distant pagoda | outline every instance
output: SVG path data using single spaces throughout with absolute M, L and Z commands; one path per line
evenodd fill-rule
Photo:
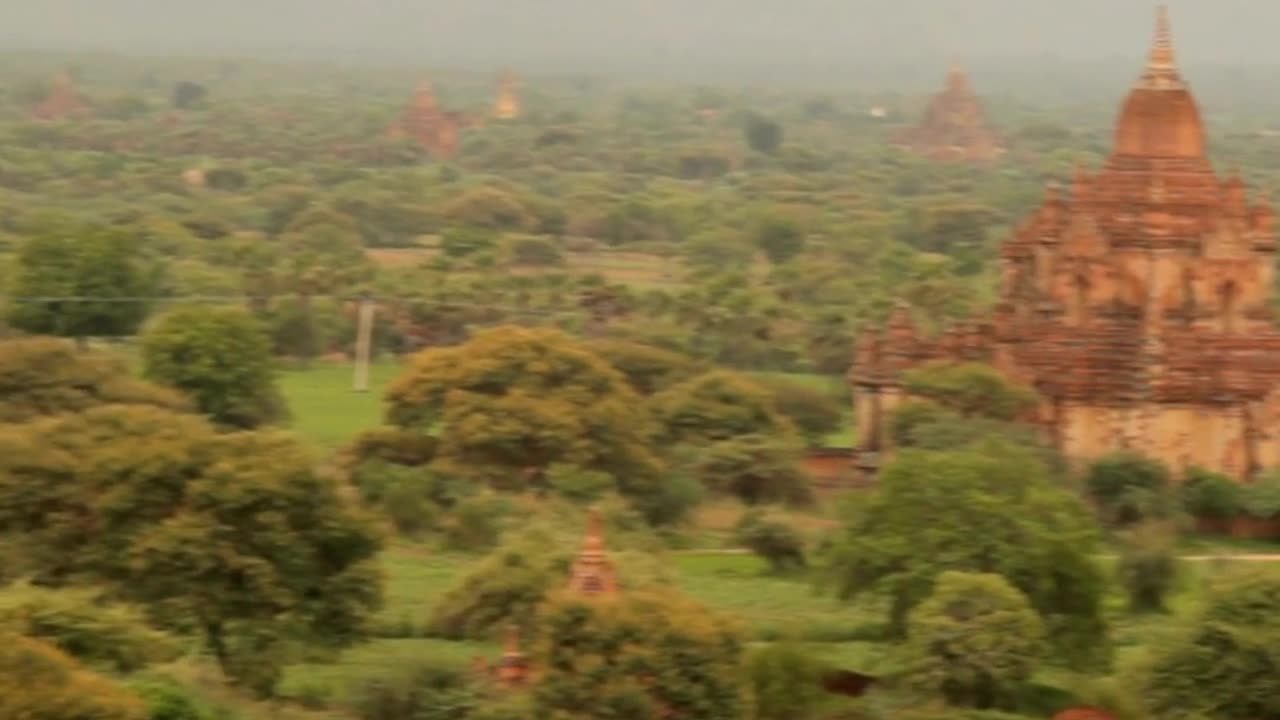
M 510 71 L 505 71 L 500 78 L 493 114 L 496 119 L 503 120 L 511 120 L 520 116 L 522 109 L 517 80 Z
M 989 127 L 979 98 L 975 92 L 966 73 L 954 63 L 948 72 L 944 89 L 931 100 L 920 124 L 899 134 L 894 140 L 895 145 L 939 161 L 989 162 L 1005 152 L 1003 141 L 998 134 Z
M 411 104 L 391 127 L 389 133 L 392 137 L 413 139 L 438 159 L 447 159 L 455 156 L 458 150 L 462 131 L 476 125 L 474 121 L 460 113 L 441 110 L 432 85 L 428 80 L 419 84 Z
M 68 73 L 62 72 L 55 77 L 49 93 L 46 98 L 32 109 L 32 115 L 35 119 L 43 121 L 58 121 L 87 114 L 90 108 L 76 91 L 73 80 Z

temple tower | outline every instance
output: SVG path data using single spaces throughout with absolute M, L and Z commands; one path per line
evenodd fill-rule
M 494 118 L 501 120 L 513 120 L 521 115 L 521 104 L 517 82 L 512 72 L 505 71 L 500 78 L 494 109 Z
M 1005 152 L 1003 141 L 989 126 L 979 98 L 974 90 L 967 74 L 957 63 L 953 63 L 947 74 L 943 90 L 931 100 L 919 125 L 898 134 L 893 141 L 895 145 L 940 161 L 989 162 Z
M 899 379 L 903 370 L 932 361 L 985 360 L 1011 379 L 1032 386 L 1044 401 L 1036 416 L 1056 446 L 1069 458 L 1086 459 L 1127 448 L 1163 460 L 1177 472 L 1193 465 L 1247 479 L 1262 468 L 1280 467 L 1280 336 L 1274 327 L 1271 303 L 1276 247 L 1273 211 L 1267 202 L 1252 198 L 1239 176 L 1218 177 L 1209 159 L 1206 129 L 1198 106 L 1178 67 L 1167 10 L 1157 13 L 1155 34 L 1140 75 L 1120 106 L 1111 154 L 1096 173 L 1079 168 L 1067 192 L 1051 186 L 1039 208 L 1023 221 L 1001 247 L 1001 295 L 992 315 L 939 338 L 924 337 L 909 324 L 909 315 L 897 309 L 884 332 L 865 335 L 851 376 L 857 396 L 862 455 L 878 457 L 886 448 L 887 414 L 903 399 Z M 963 88 L 964 81 L 953 77 L 948 88 Z
M 597 507 L 591 510 L 588 527 L 582 548 L 572 566 L 568 585 L 568 589 L 572 592 L 587 596 L 613 595 L 617 593 L 618 587 L 615 569 L 604 548 L 603 535 L 603 516 Z
M 73 81 L 69 73 L 63 72 L 55 76 L 48 96 L 32 109 L 32 115 L 35 119 L 45 121 L 57 121 L 80 115 L 86 114 L 89 110 L 88 106 L 76 91 Z

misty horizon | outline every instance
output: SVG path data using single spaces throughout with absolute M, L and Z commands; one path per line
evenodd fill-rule
M 675 0 L 542 0 L 525 6 L 506 0 L 469 0 L 465 4 L 432 0 L 229 0 L 214 3 L 186 0 L 47 0 L 0 10 L 0 45 L 7 49 L 149 53 L 232 53 L 258 56 L 321 57 L 344 62 L 421 62 L 442 65 L 514 65 L 534 71 L 607 71 L 615 66 L 690 74 L 756 68 L 791 69 L 798 72 L 855 72 L 877 64 L 936 63 L 956 58 L 977 66 L 1026 57 L 1071 64 L 1089 61 L 1119 62 L 1140 57 L 1150 40 L 1156 3 L 1112 0 L 1081 0 L 1073 3 L 1026 0 L 706 0 L 687 6 Z M 1204 66 L 1280 64 L 1280 49 L 1270 41 L 1271 28 L 1280 20 L 1280 7 L 1249 0 L 1169 1 L 1177 47 L 1185 64 Z

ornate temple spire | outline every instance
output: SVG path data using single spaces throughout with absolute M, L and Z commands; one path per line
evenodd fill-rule
M 1177 68 L 1175 51 L 1173 46 L 1171 28 L 1167 6 L 1163 5 L 1158 6 L 1154 40 L 1148 56 L 1148 60 L 1142 77 L 1143 85 L 1156 89 L 1182 88 L 1182 82 Z
M 598 508 L 592 508 L 587 531 L 582 548 L 572 567 L 569 585 L 569 591 L 590 596 L 615 594 L 618 590 L 615 570 L 604 549 L 603 532 L 603 516 Z

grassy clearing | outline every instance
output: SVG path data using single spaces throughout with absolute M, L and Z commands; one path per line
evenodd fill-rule
M 386 386 L 400 371 L 400 361 L 392 359 L 374 363 L 371 368 L 369 393 L 357 393 L 352 390 L 354 366 L 349 363 L 319 362 L 307 368 L 286 369 L 279 374 L 279 384 L 291 414 L 291 426 L 294 431 L 321 448 L 332 450 L 339 447 L 361 432 L 381 423 L 383 394 Z

